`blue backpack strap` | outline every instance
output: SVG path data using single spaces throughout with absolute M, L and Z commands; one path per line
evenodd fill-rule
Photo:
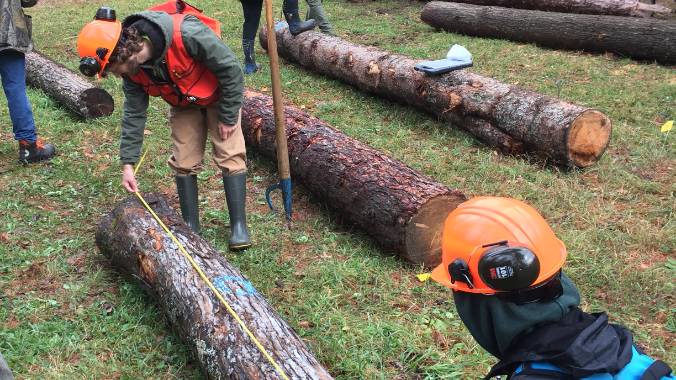
M 666 363 L 660 360 L 655 360 L 645 371 L 639 380 L 659 380 L 663 377 L 667 376 L 671 374 L 672 370 Z
M 511 380 L 571 380 L 575 379 L 558 367 L 546 362 L 529 362 L 519 365 L 512 375 L 508 378 Z

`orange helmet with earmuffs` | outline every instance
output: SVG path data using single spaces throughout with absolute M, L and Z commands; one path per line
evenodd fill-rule
M 101 75 L 104 71 L 114 50 L 117 45 L 122 33 L 122 25 L 116 18 L 115 11 L 108 7 L 102 7 L 98 9 L 94 20 L 85 25 L 78 36 L 77 43 L 77 47 L 80 58 L 81 58 L 79 68 L 84 75 L 89 76 Z
M 567 255 L 565 246 L 557 237 L 542 216 L 532 207 L 518 200 L 499 197 L 477 197 L 463 203 L 449 214 L 445 222 L 442 239 L 442 262 L 432 273 L 433 280 L 456 291 L 489 295 L 496 295 L 518 303 L 536 302 L 546 297 L 556 297 L 561 294 L 560 272 Z

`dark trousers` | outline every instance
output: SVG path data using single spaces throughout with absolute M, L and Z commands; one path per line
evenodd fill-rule
M 244 18 L 242 38 L 244 40 L 255 40 L 257 31 L 259 26 L 263 2 L 263 0 L 241 0 L 243 11 Z
M 11 50 L 5 50 L 0 52 L 0 75 L 4 92 L 7 99 L 10 116 L 13 126 L 14 136 L 16 140 L 24 140 L 31 142 L 36 141 L 35 125 L 32 110 L 26 92 L 25 57 L 23 53 Z

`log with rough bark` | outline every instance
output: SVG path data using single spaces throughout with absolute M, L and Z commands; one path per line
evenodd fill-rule
M 666 64 L 676 64 L 676 22 L 667 20 L 630 18 L 626 17 L 572 14 L 482 6 L 434 1 L 425 5 L 420 18 L 431 26 L 453 32 L 474 36 L 506 39 L 514 41 L 533 43 L 551 48 L 597 52 L 611 52 L 619 55 L 641 60 L 655 61 Z
M 566 13 L 606 15 L 638 17 L 648 17 L 652 15 L 658 15 L 662 16 L 667 15 L 672 12 L 670 8 L 655 4 L 649 4 L 643 3 L 638 0 L 444 0 L 459 3 L 464 3 L 476 5 L 504 7 Z
M 135 197 L 128 197 L 100 221 L 96 235 L 96 242 L 99 248 L 119 271 L 137 281 L 158 303 L 172 327 L 182 338 L 194 353 L 208 379 L 225 379 L 258 380 L 283 378 L 265 358 L 250 338 L 216 297 L 169 237 Z M 145 194 L 146 200 L 184 246 L 230 306 L 240 317 L 290 379 L 332 379 L 330 375 L 313 356 L 306 345 L 293 330 L 273 309 L 249 281 L 203 238 L 193 233 L 170 206 L 167 198 L 157 194 Z
M 320 120 L 292 106 L 285 106 L 285 117 L 289 156 L 292 178 L 300 183 L 337 212 L 346 221 L 360 227 L 388 251 L 392 251 L 408 261 L 432 267 L 440 262 L 440 237 L 444 221 L 449 212 L 466 199 L 464 195 L 443 185 L 374 149 L 332 128 Z M 246 90 L 242 112 L 242 126 L 248 147 L 256 149 L 269 158 L 276 159 L 275 148 L 275 128 L 271 97 Z
M 42 90 L 68 109 L 84 118 L 92 118 L 111 115 L 114 109 L 114 102 L 112 96 L 105 90 L 94 85 L 80 76 L 36 51 L 26 54 L 26 80 L 29 85 Z
M 517 154 L 529 152 L 566 167 L 586 167 L 595 163 L 605 151 L 611 135 L 611 123 L 608 117 L 596 110 L 576 105 L 475 74 L 468 70 L 460 70 L 438 76 L 427 76 L 414 70 L 414 65 L 420 61 L 374 48 L 356 44 L 341 39 L 316 32 L 306 32 L 294 37 L 285 28 L 277 32 L 278 50 L 280 55 L 307 68 L 342 80 L 360 89 L 419 108 L 433 114 L 452 125 L 460 127 L 472 134 L 485 144 L 506 153 Z M 261 33 L 261 44 L 266 47 L 265 29 Z

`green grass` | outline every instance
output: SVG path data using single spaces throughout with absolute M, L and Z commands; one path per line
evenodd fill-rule
M 325 5 L 338 33 L 346 39 L 417 57 L 440 58 L 452 43 L 464 44 L 474 55 L 476 72 L 601 110 L 611 117 L 614 127 L 611 145 L 599 163 L 588 170 L 564 172 L 521 158 L 498 155 L 459 130 L 454 130 L 417 111 L 360 92 L 343 84 L 283 62 L 282 73 L 286 98 L 352 136 L 469 195 L 503 195 L 525 200 L 541 211 L 570 250 L 566 270 L 579 286 L 587 311 L 608 310 L 613 321 L 627 324 L 650 354 L 675 364 L 674 278 L 676 274 L 674 205 L 676 153 L 674 136 L 660 133 L 659 125 L 676 116 L 676 74 L 672 68 L 606 56 L 543 49 L 530 45 L 437 32 L 418 21 L 421 3 L 381 0 L 361 3 L 327 1 Z M 111 79 L 100 83 L 113 94 L 118 107 L 112 117 L 88 122 L 75 118 L 38 90 L 29 91 L 41 135 L 56 144 L 61 155 L 50 164 L 23 167 L 16 164 L 16 148 L 4 97 L 0 105 L 0 326 L 0 349 L 19 379 L 124 378 L 200 378 L 198 366 L 151 301 L 136 285 L 118 276 L 95 247 L 93 235 L 99 218 L 127 195 L 121 187 L 117 150 L 122 95 L 118 81 Z M 297 221 L 291 231 L 264 204 L 264 188 L 276 179 L 275 167 L 250 151 L 249 216 L 256 247 L 239 256 L 227 255 L 310 345 L 320 361 L 339 379 L 440 379 L 480 377 L 495 361 L 472 340 L 456 315 L 450 293 L 433 283 L 419 283 L 414 275 L 422 271 L 382 252 L 362 231 L 337 223 L 338 217 L 297 185 L 294 192 Z M 37 48 L 72 69 L 76 68 L 75 38 L 82 25 L 93 17 L 98 2 L 44 0 L 43 4 L 28 11 L 33 17 Z M 164 102 L 153 101 L 145 144 L 151 152 L 139 177 L 141 189 L 174 193 L 172 176 L 165 162 L 171 148 Z M 227 245 L 223 194 L 212 163 L 200 176 L 204 236 L 225 253 Z M 193 1 L 223 21 L 223 35 L 240 58 L 241 6 L 236 0 L 214 2 Z M 257 49 L 263 72 L 247 78 L 247 85 L 269 93 L 269 71 L 263 50 Z M 121 0 L 115 6 L 122 17 L 154 2 Z

